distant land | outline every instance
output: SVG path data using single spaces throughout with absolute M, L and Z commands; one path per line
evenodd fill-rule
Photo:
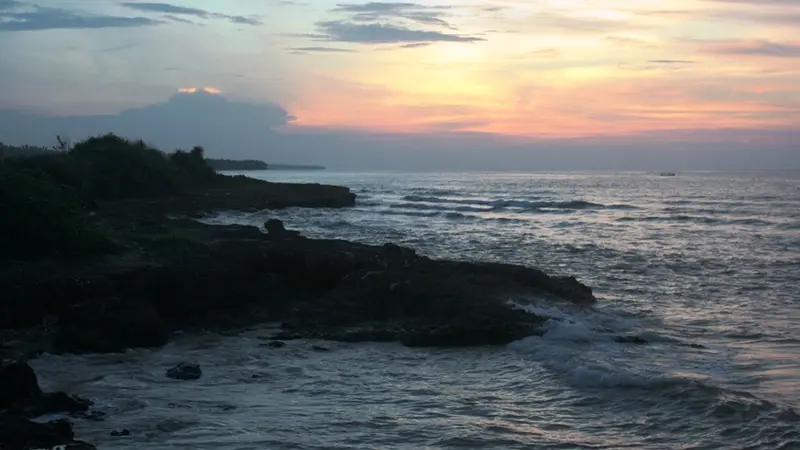
M 266 170 L 270 168 L 267 163 L 259 160 L 241 160 L 219 159 L 215 159 L 207 158 L 206 161 L 213 169 L 220 171 L 234 171 L 257 170 Z
M 268 164 L 269 170 L 325 170 L 325 166 L 309 165 L 301 165 L 279 164 Z
M 207 159 L 209 165 L 216 170 L 221 171 L 239 171 L 262 170 L 325 170 L 324 166 L 308 165 L 274 164 L 269 164 L 263 161 L 257 160 L 240 160 L 218 159 Z
M 325 166 L 313 165 L 275 164 L 269 164 L 263 161 L 250 159 L 244 160 L 218 159 L 206 158 L 207 163 L 214 169 L 218 171 L 245 171 L 268 170 L 325 170 Z M 49 153 L 56 151 L 56 148 L 48 148 L 28 145 L 18 146 L 8 145 L 0 142 L 0 161 L 4 157 L 14 158 L 15 157 L 26 157 Z

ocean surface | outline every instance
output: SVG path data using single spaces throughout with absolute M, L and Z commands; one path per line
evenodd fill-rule
M 576 310 L 541 303 L 525 306 L 545 315 L 567 319 L 550 323 L 546 334 L 512 343 L 506 347 L 456 350 L 410 349 L 394 344 L 349 344 L 296 341 L 281 349 L 259 348 L 270 325 L 235 335 L 185 335 L 162 350 L 133 350 L 127 355 L 45 356 L 32 362 L 46 388 L 63 389 L 94 399 L 109 418 L 103 422 L 78 421 L 77 435 L 106 449 L 598 449 L 800 449 L 800 172 L 680 173 L 671 178 L 648 173 L 358 173 L 274 171 L 247 175 L 277 181 L 318 182 L 350 186 L 359 196 L 355 209 L 294 209 L 246 214 L 224 212 L 207 219 L 211 223 L 261 224 L 273 216 L 309 236 L 339 238 L 377 244 L 392 242 L 408 245 L 429 256 L 473 260 L 490 260 L 538 266 L 550 273 L 575 276 L 594 288 L 599 301 L 592 309 Z M 179 361 L 200 362 L 205 375 L 195 383 L 167 380 L 164 369 Z M 617 344 L 610 337 L 621 334 L 641 336 L 649 345 Z M 131 437 L 110 437 L 111 430 L 130 429 Z M 322 343 L 329 351 L 312 348 Z

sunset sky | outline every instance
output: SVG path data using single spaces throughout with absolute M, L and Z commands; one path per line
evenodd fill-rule
M 380 133 L 434 133 L 485 132 L 519 139 L 542 138 L 683 134 L 699 139 L 795 143 L 800 120 L 800 5 L 797 0 L 463 0 L 419 0 L 407 3 L 372 3 L 323 0 L 177 0 L 170 3 L 99 0 L 0 0 L 0 109 L 62 115 L 108 114 L 162 102 L 180 90 L 193 88 L 218 93 L 231 101 L 280 105 L 290 117 L 282 132 L 317 130 Z

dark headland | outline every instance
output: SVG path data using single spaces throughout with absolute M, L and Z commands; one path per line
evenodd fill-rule
M 51 447 L 73 441 L 70 421 L 36 424 L 27 420 L 46 412 L 65 412 L 80 416 L 91 415 L 91 402 L 61 393 L 43 394 L 26 360 L 42 353 L 123 352 L 126 348 L 163 346 L 174 332 L 204 329 L 230 331 L 265 322 L 282 323 L 270 346 L 280 347 L 280 340 L 312 338 L 342 341 L 398 341 L 410 346 L 466 346 L 501 345 L 539 332 L 545 319 L 507 304 L 509 298 L 543 297 L 587 306 L 595 302 L 591 289 L 571 277 L 550 276 L 538 269 L 497 263 L 473 263 L 432 259 L 387 242 L 366 245 L 340 240 L 309 239 L 271 219 L 261 227 L 207 225 L 193 219 L 218 210 L 258 211 L 291 207 L 351 207 L 356 197 L 347 187 L 312 184 L 285 184 L 217 174 L 199 148 L 166 154 L 143 143 L 105 134 L 66 148 L 22 158 L 6 157 L 0 164 L 0 322 L 2 351 L 7 360 L 0 365 L 0 441 L 15 449 Z
M 241 171 L 268 170 L 268 165 L 266 162 L 258 160 L 242 160 L 216 159 L 206 158 L 207 164 L 216 171 Z

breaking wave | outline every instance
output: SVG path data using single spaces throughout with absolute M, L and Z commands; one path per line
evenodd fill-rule
M 473 211 L 524 210 L 559 209 L 563 210 L 608 209 L 633 210 L 638 208 L 636 206 L 624 204 L 613 204 L 607 205 L 581 200 L 555 201 L 503 199 L 465 198 L 407 195 L 401 198 L 408 203 L 403 203 L 404 207 L 424 209 L 430 208 L 434 209 L 439 205 L 471 205 Z M 454 208 L 454 206 L 438 206 L 444 209 Z

